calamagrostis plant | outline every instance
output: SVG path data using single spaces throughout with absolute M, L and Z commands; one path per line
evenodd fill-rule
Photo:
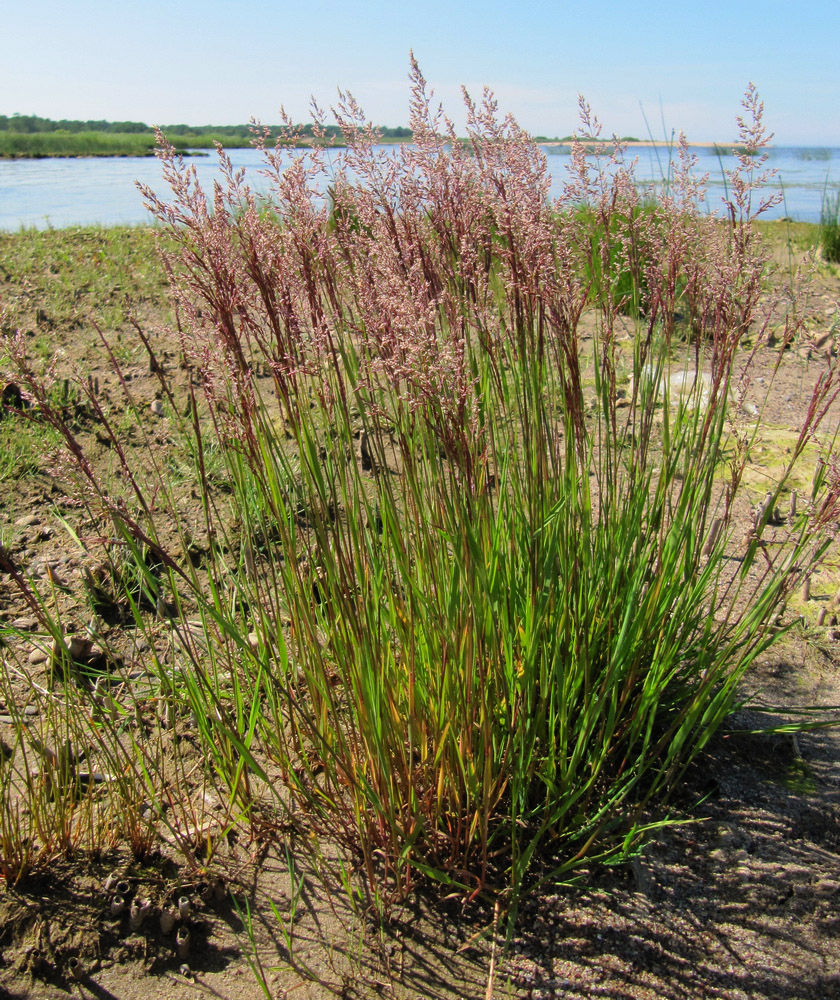
M 477 104 L 466 93 L 467 142 L 432 104 L 417 64 L 412 67 L 411 145 L 383 151 L 352 98 L 343 97 L 335 114 L 348 148 L 328 163 L 323 151 L 263 147 L 270 195 L 258 198 L 219 149 L 223 177 L 209 197 L 162 136 L 160 155 L 170 194 L 143 193 L 167 237 L 163 250 L 178 305 L 185 361 L 198 377 L 182 427 L 200 480 L 209 562 L 200 574 L 158 523 L 163 508 L 177 515 L 178 502 L 164 481 L 152 507 L 138 490 L 131 507 L 94 488 L 89 502 L 127 537 L 155 549 L 177 607 L 196 606 L 207 636 L 206 655 L 192 656 L 186 688 L 214 769 L 252 819 L 271 807 L 337 836 L 356 850 L 372 890 L 407 889 L 420 872 L 468 894 L 494 890 L 513 898 L 529 885 L 631 852 L 660 815 L 651 807 L 662 802 L 731 711 L 742 674 L 777 634 L 770 626 L 806 564 L 823 556 L 840 480 L 825 470 L 809 507 L 766 547 L 767 512 L 734 562 L 729 557 L 750 431 L 736 405 L 750 359 L 741 342 L 764 322 L 758 303 L 766 260 L 752 229 L 752 173 L 765 140 L 755 91 L 748 91 L 741 140 L 750 152 L 730 180 L 733 197 L 723 221 L 697 215 L 699 189 L 684 141 L 668 192 L 640 194 L 618 144 L 608 165 L 576 142 L 564 196 L 550 204 L 544 156 L 510 117 L 501 119 L 489 92 Z M 807 423 L 774 494 L 775 502 L 837 392 L 835 361 L 816 385 Z M 226 500 L 207 473 L 210 456 L 222 456 L 232 492 Z M 637 301 L 628 321 L 619 285 L 630 272 Z M 70 444 L 82 472 L 96 482 L 77 441 Z M 159 373 L 174 414 L 180 390 Z M 584 129 L 599 128 L 583 105 Z

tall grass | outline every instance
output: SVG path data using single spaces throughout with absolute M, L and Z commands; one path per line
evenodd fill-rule
M 820 217 L 819 240 L 820 249 L 824 260 L 835 263 L 840 262 L 840 192 L 832 197 L 828 192 L 824 194 Z
M 113 436 L 122 487 L 103 481 L 20 352 L 20 374 L 34 403 L 65 437 L 89 516 L 117 536 L 133 568 L 130 605 L 140 621 L 148 607 L 171 617 L 187 662 L 176 670 L 159 665 L 161 688 L 190 703 L 211 771 L 242 818 L 264 825 L 276 818 L 338 838 L 354 851 L 371 892 L 382 900 L 428 877 L 465 896 L 488 892 L 507 902 L 546 880 L 566 880 L 584 866 L 626 857 L 662 820 L 662 804 L 735 706 L 740 677 L 779 634 L 774 622 L 805 568 L 823 556 L 840 491 L 833 465 L 822 466 L 811 505 L 779 530 L 768 527 L 774 506 L 837 391 L 836 360 L 828 363 L 788 465 L 741 549 L 732 537 L 752 428 L 737 408 L 751 362 L 740 349 L 745 334 L 769 321 L 759 307 L 766 257 L 752 228 L 754 184 L 764 142 L 759 99 L 749 90 L 726 220 L 700 217 L 686 147 L 665 194 L 645 206 L 618 149 L 608 170 L 575 144 L 566 194 L 549 206 L 545 158 L 510 118 L 499 121 L 492 97 L 467 105 L 469 149 L 431 108 L 419 70 L 413 66 L 412 145 L 384 155 L 351 99 L 337 109 L 348 149 L 331 169 L 318 149 L 288 162 L 282 142 L 264 153 L 273 196 L 259 201 L 223 154 L 224 181 L 208 197 L 169 144 L 160 150 L 169 196 L 143 193 L 169 238 L 164 254 L 178 305 L 184 364 L 192 373 L 189 395 L 156 364 L 167 416 L 192 458 L 199 509 L 191 509 L 167 465 L 150 453 L 138 467 Z M 631 319 L 616 288 L 629 268 L 637 275 Z M 199 537 L 205 561 L 190 558 Z M 584 129 L 598 130 L 584 106 Z

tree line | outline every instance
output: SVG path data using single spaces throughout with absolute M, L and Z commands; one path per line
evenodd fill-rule
M 103 120 L 55 120 L 34 115 L 14 114 L 10 116 L 0 115 L 0 131 L 33 134 L 59 131 L 72 133 L 91 132 L 120 133 L 149 133 L 153 131 L 147 123 L 132 121 L 111 122 Z M 233 125 L 213 125 L 195 126 L 183 124 L 161 126 L 165 133 L 174 136 L 195 136 L 208 134 L 244 138 L 250 138 L 252 134 L 251 124 Z M 407 127 L 378 127 L 377 131 L 385 138 L 398 139 L 410 139 L 413 133 Z M 341 135 L 341 129 L 336 125 L 326 125 L 323 130 L 327 138 L 333 139 Z M 298 126 L 303 136 L 310 137 L 314 135 L 315 127 L 311 122 Z M 282 130 L 282 126 L 269 126 L 270 136 L 275 139 Z

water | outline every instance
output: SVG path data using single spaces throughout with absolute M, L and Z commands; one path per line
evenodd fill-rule
M 21 227 L 55 228 L 73 225 L 105 225 L 149 223 L 150 219 L 134 182 L 141 181 L 161 193 L 164 189 L 160 166 L 155 158 L 59 158 L 36 160 L 0 160 L 0 230 L 15 230 Z M 799 221 L 818 222 L 824 191 L 836 196 L 840 189 L 840 148 L 773 147 L 768 165 L 779 170 L 774 189 L 782 184 L 786 200 L 764 218 L 790 217 Z M 699 173 L 709 173 L 707 205 L 712 209 L 719 209 L 724 192 L 721 171 L 735 167 L 735 158 L 730 155 L 719 158 L 713 148 L 697 147 Z M 637 178 L 641 181 L 660 180 L 667 169 L 668 150 L 642 147 L 630 152 L 638 158 Z M 569 159 L 567 147 L 545 147 L 552 180 L 552 196 L 561 192 Z M 261 158 L 253 148 L 229 151 L 235 167 L 247 167 L 250 184 L 258 191 L 265 184 L 257 173 Z M 209 190 L 218 173 L 215 155 L 192 158 L 204 188 Z M 327 151 L 328 159 L 338 151 Z

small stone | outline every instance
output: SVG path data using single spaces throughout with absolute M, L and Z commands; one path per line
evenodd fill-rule
M 28 527 L 37 525 L 41 522 L 37 515 L 33 514 L 30 514 L 19 517 L 13 524 L 17 527 Z
M 72 662 L 82 662 L 90 659 L 90 651 L 93 645 L 90 640 L 80 635 L 69 635 L 64 638 L 64 644 Z M 61 643 L 53 639 L 49 660 L 54 667 L 60 663 L 64 650 Z
M 150 404 L 150 408 L 153 413 L 158 416 L 163 416 L 164 412 L 164 407 L 162 401 L 158 399 L 154 399 Z
M 21 617 L 15 619 L 10 622 L 11 627 L 20 630 L 30 630 L 36 627 L 38 623 L 36 619 L 31 617 Z
M 78 635 L 67 636 L 65 640 L 70 655 L 74 660 L 80 657 L 89 655 L 93 645 L 90 640 Z
M 28 657 L 28 662 L 33 665 L 37 665 L 46 662 L 50 657 L 50 653 L 43 649 L 36 646 L 30 653 Z

